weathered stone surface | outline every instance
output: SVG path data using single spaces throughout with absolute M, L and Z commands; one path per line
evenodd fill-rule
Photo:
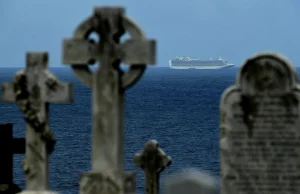
M 134 172 L 123 172 L 123 183 L 124 193 L 127 194 L 136 194 L 136 173 Z
M 126 64 L 138 65 L 143 64 L 155 64 L 155 53 L 156 43 L 154 40 L 140 39 L 130 39 L 125 41 L 122 45 L 116 47 L 116 57 L 122 59 L 125 65 Z M 85 64 L 89 64 L 93 61 L 99 58 L 99 54 L 100 52 L 95 43 L 92 43 L 91 41 L 79 39 L 73 39 L 63 39 L 63 46 L 64 54 L 62 59 L 64 64 L 80 65 Z
M 64 52 L 62 62 L 65 64 L 74 64 L 72 65 L 88 64 L 93 60 L 97 59 L 98 58 L 98 54 L 99 52 L 96 46 L 96 44 L 94 44 L 87 40 L 79 39 L 66 39 L 64 40 L 63 41 L 63 50 Z
M 72 84 L 59 82 L 56 78 L 48 69 L 48 54 L 44 52 L 29 52 L 26 56 L 26 68 L 16 73 L 13 83 L 4 83 L 2 87 L 3 91 L 2 100 L 6 102 L 16 102 L 23 113 L 26 123 L 26 147 L 25 160 L 23 163 L 23 168 L 26 175 L 26 190 L 35 190 L 35 191 L 48 189 L 48 154 L 52 152 L 54 148 L 55 139 L 50 129 L 49 130 L 48 116 L 49 102 L 61 103 L 62 102 L 72 102 Z
M 113 176 L 109 176 L 102 174 L 104 173 L 92 172 L 85 172 L 87 173 L 82 173 L 80 177 L 80 194 L 95 194 L 99 193 L 112 194 L 122 193 L 127 194 L 135 194 L 135 188 L 136 184 L 135 180 L 136 174 L 134 173 L 125 172 L 124 171 L 123 176 L 119 176 L 119 174 L 117 174 Z
M 138 153 L 134 156 L 134 161 L 135 165 L 143 170 L 145 174 L 146 178 L 146 189 L 145 193 L 148 194 L 158 194 L 159 192 L 159 178 L 160 174 L 166 167 L 170 165 L 172 161 L 171 157 L 166 155 L 164 151 L 159 147 L 159 145 L 156 140 L 149 140 L 145 145 L 144 149 Z
M 114 176 L 107 176 L 101 173 L 89 172 L 81 174 L 80 183 L 80 194 L 95 194 L 99 193 L 100 194 L 115 194 L 120 193 L 122 189 L 121 189 L 120 185 L 122 185 L 121 180 L 117 180 Z
M 221 153 L 221 190 L 222 194 L 281 194 L 300 193 L 300 117 L 299 110 L 300 90 L 295 71 L 291 64 L 284 58 L 278 54 L 265 53 L 253 57 L 247 60 L 241 68 L 236 84 L 225 91 L 221 100 L 221 125 L 220 123 L 221 135 L 220 145 Z
M 125 41 L 123 45 L 121 47 L 120 56 L 121 58 L 125 64 L 137 64 L 135 65 L 144 64 L 154 64 L 156 63 L 155 58 L 155 53 L 156 43 L 154 40 L 140 39 L 130 39 Z
M 217 194 L 219 193 L 219 189 L 218 184 L 215 178 L 208 174 L 195 169 L 186 169 L 181 172 L 178 172 L 171 175 L 165 178 L 164 193 L 167 194 Z

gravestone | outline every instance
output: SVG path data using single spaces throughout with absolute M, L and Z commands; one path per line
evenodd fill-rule
M 299 108 L 300 92 L 297 75 L 294 68 L 287 59 L 280 55 L 272 53 L 262 53 L 248 59 L 241 68 L 235 85 L 227 89 L 222 96 L 220 105 L 221 113 L 221 122 L 220 126 L 221 132 L 220 147 L 221 153 L 221 190 L 222 194 L 293 194 L 300 192 L 300 121 Z
M 13 124 L 9 123 L 1 123 L 0 126 L 0 154 L 1 158 L 0 173 L 0 194 L 5 193 L 11 193 L 11 194 L 20 192 L 21 190 L 15 183 L 14 185 L 13 176 L 13 155 L 16 154 L 24 154 L 25 152 L 25 138 L 13 138 Z
M 219 192 L 218 184 L 215 178 L 210 175 L 210 174 L 200 171 L 196 169 L 185 169 L 180 172 L 175 173 L 170 175 L 165 178 L 164 185 L 164 193 L 167 194 L 218 194 Z
M 48 117 L 49 109 L 49 103 L 61 103 L 72 102 L 72 85 L 68 83 L 64 83 L 57 80 L 55 76 L 48 70 L 48 53 L 44 52 L 28 52 L 26 55 L 26 68 L 17 72 L 12 83 L 3 83 L 2 88 L 2 101 L 11 103 L 16 102 L 23 114 L 26 122 L 26 148 L 25 159 L 23 163 L 23 169 L 26 175 L 26 192 L 42 192 L 47 193 L 48 187 L 48 155 L 53 151 L 55 140 L 53 135 L 49 127 Z
M 159 192 L 159 183 L 160 173 L 164 171 L 165 168 L 169 166 L 172 162 L 172 161 L 171 157 L 166 154 L 160 147 L 157 141 L 155 140 L 149 140 L 145 145 L 143 150 L 142 150 L 134 156 L 134 160 L 135 165 L 143 170 L 145 174 L 145 193 L 148 194 L 158 194 Z
M 63 42 L 63 64 L 70 64 L 72 68 L 79 80 L 92 89 L 92 168 L 91 172 L 83 173 L 80 178 L 80 194 L 87 194 L 101 193 L 109 194 L 135 193 L 135 173 L 124 173 L 124 129 L 123 125 L 124 115 L 124 94 L 125 90 L 134 84 L 142 76 L 147 64 L 155 64 L 155 41 L 147 39 L 140 28 L 131 20 L 125 16 L 125 9 L 121 7 L 95 7 L 93 15 L 84 20 L 76 29 L 72 39 L 65 39 Z M 89 40 L 89 36 L 94 31 L 100 38 L 100 42 L 93 42 Z M 124 32 L 128 32 L 132 38 L 120 44 L 120 39 Z M 100 67 L 92 72 L 87 66 L 97 61 L 100 62 Z M 120 68 L 121 61 L 126 64 L 131 64 L 128 72 L 123 72 Z

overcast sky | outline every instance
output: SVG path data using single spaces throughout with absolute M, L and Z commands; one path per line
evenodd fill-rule
M 300 65 L 300 0 L 150 0 L 41 0 L 0 0 L 0 66 L 24 66 L 25 51 L 48 51 L 50 55 L 50 66 L 61 66 L 61 45 L 62 38 L 69 38 L 78 24 L 93 12 L 93 6 L 110 5 L 118 5 L 125 6 L 127 14 L 138 22 L 149 38 L 154 38 L 158 41 L 157 66 L 168 66 L 168 60 L 177 56 L 186 55 L 195 58 L 208 59 L 209 57 L 216 58 L 220 56 L 239 66 L 247 57 L 261 51 L 271 51 L 280 52 L 286 56 L 296 65 Z

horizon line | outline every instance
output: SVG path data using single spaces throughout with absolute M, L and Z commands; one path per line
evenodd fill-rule
M 171 68 L 168 66 L 159 66 L 147 65 L 147 68 Z M 0 68 L 24 68 L 27 66 L 0 66 Z M 70 68 L 71 66 L 71 65 L 69 66 L 49 66 L 49 68 Z M 230 68 L 238 68 L 242 66 L 243 65 L 237 65 L 233 67 Z M 294 67 L 298 67 L 296 68 L 300 67 L 300 65 L 292 65 Z M 92 68 L 95 66 L 92 65 L 88 65 Z M 129 67 L 129 64 L 128 66 L 126 65 L 125 67 Z
M 0 68 L 24 68 L 27 66 L 0 66 Z M 71 65 L 69 66 L 47 66 L 50 68 L 70 68 L 71 66 Z M 169 68 L 169 66 L 152 66 L 148 65 L 150 66 L 147 65 L 147 67 L 152 68 Z M 94 66 L 90 65 L 89 65 L 92 69 Z M 125 67 L 130 67 L 126 65 Z

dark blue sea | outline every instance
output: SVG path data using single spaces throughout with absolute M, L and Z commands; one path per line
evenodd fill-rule
M 135 153 L 142 149 L 147 140 L 156 139 L 166 153 L 172 157 L 173 164 L 162 173 L 162 186 L 164 176 L 184 168 L 194 167 L 206 171 L 219 178 L 219 103 L 222 91 L 235 82 L 237 68 L 222 70 L 174 70 L 167 68 L 148 68 L 142 79 L 126 92 L 125 117 L 125 138 L 126 146 L 125 167 L 127 171 L 137 171 L 137 193 L 142 194 L 144 189 L 144 177 L 142 172 L 134 166 L 132 159 Z M 78 193 L 79 173 L 90 170 L 91 108 L 91 90 L 78 81 L 71 70 L 67 68 L 52 68 L 51 70 L 60 80 L 72 82 L 74 86 L 74 104 L 51 104 L 50 109 L 50 125 L 55 134 L 57 141 L 56 148 L 50 159 L 50 188 L 61 193 L 68 194 Z M 6 104 L 0 103 L 0 122 L 14 124 L 14 137 L 23 137 L 25 126 L 21 113 L 15 104 Z M 15 155 L 14 180 L 21 188 L 25 188 L 25 181 L 21 165 L 24 155 Z M 13 68 L 2 68 L 0 74 L 0 82 L 11 81 L 14 73 L 19 69 Z

